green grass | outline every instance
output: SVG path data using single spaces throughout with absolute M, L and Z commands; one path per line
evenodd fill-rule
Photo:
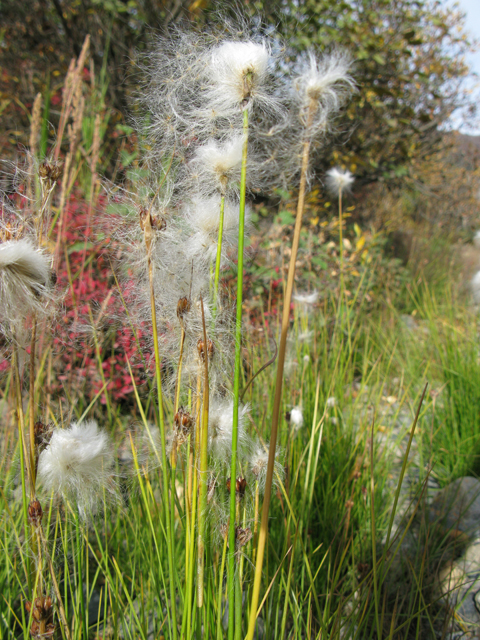
M 433 462 L 433 472 L 446 482 L 465 473 L 475 473 L 478 453 L 472 444 L 478 429 L 478 365 L 468 310 L 454 306 L 456 327 L 462 313 L 463 331 L 452 331 L 451 305 L 435 306 L 426 288 L 416 299 L 419 317 L 421 313 L 429 334 L 412 335 L 390 311 L 383 319 L 358 312 L 347 318 L 346 309 L 337 307 L 333 299 L 326 301 L 320 313 L 305 314 L 297 310 L 292 335 L 283 401 L 284 413 L 294 405 L 301 405 L 305 424 L 298 429 L 284 420 L 280 429 L 286 474 L 273 499 L 263 589 L 269 595 L 260 615 L 266 638 L 336 638 L 347 629 L 357 638 L 414 637 L 412 629 L 428 629 L 437 611 L 434 604 L 423 601 L 422 556 L 411 561 L 411 590 L 407 602 L 397 602 L 394 615 L 390 579 L 393 557 L 384 547 L 394 495 L 387 479 L 392 472 L 393 458 L 377 444 L 376 435 L 383 425 L 366 406 L 377 408 L 396 385 L 401 407 L 410 407 L 412 422 L 423 384 L 428 379 L 431 388 L 446 385 L 432 410 L 432 398 L 425 400 L 418 438 L 423 460 Z M 106 509 L 84 527 L 68 506 L 50 513 L 49 548 L 61 580 L 67 614 L 74 621 L 73 638 L 94 636 L 99 630 L 116 639 L 124 626 L 126 637 L 147 637 L 153 614 L 154 636 L 170 637 L 173 622 L 169 616 L 169 583 L 164 509 L 171 509 L 160 496 L 161 475 L 156 464 L 136 460 L 134 475 L 124 480 L 129 488 L 125 502 Z M 3 637 L 23 630 L 21 600 L 27 597 L 26 556 L 21 503 L 16 496 L 15 437 L 9 426 L 3 439 L 1 508 L 2 524 L 0 575 L 2 590 L 0 613 Z M 220 573 L 223 545 L 214 520 L 208 519 L 205 607 L 193 617 L 193 629 L 182 637 L 197 637 L 202 627 L 213 634 L 218 624 L 218 585 L 226 586 Z M 252 410 L 252 429 L 268 440 L 273 383 L 271 368 L 261 374 L 246 394 Z M 174 545 L 179 630 L 185 603 L 181 598 L 185 581 L 185 512 L 181 494 L 176 505 Z M 245 633 L 253 568 L 248 547 L 235 561 L 243 565 Z M 249 344 L 252 371 L 258 370 L 268 357 L 269 343 Z M 129 416 L 117 416 L 116 437 L 128 447 Z M 101 596 L 102 622 L 89 618 L 88 605 L 93 593 Z M 310 343 L 298 340 L 299 332 L 313 331 Z M 327 398 L 336 397 L 336 406 L 328 406 Z M 185 482 L 180 470 L 176 482 Z

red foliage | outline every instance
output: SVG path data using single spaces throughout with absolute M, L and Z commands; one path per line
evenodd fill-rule
M 98 212 L 88 212 L 88 206 L 77 195 L 71 198 L 64 211 L 63 230 L 60 246 L 64 248 L 57 269 L 57 288 L 66 292 L 53 334 L 55 351 L 59 356 L 56 365 L 58 373 L 54 391 L 60 391 L 63 384 L 75 386 L 88 401 L 102 390 L 105 383 L 110 399 L 117 401 L 131 400 L 133 385 L 127 362 L 129 360 L 136 386 L 145 381 L 146 369 L 150 369 L 151 353 L 145 348 L 145 335 L 142 329 L 132 329 L 128 322 L 121 298 L 115 292 L 115 283 L 112 273 L 111 258 L 121 250 L 108 234 L 105 224 L 100 225 Z M 105 207 L 106 202 L 101 200 L 97 205 L 98 211 Z M 105 391 L 99 396 L 102 403 L 106 402 Z M 118 321 L 122 316 L 125 320 L 121 325 Z M 100 360 L 104 381 L 99 365 Z

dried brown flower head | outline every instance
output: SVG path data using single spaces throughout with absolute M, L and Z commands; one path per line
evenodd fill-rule
M 187 441 L 189 435 L 192 433 L 194 422 L 193 418 L 190 413 L 181 407 L 175 415 L 174 420 L 175 436 L 178 443 L 181 444 Z
M 37 500 L 32 500 L 28 506 L 28 517 L 29 521 L 33 526 L 38 527 L 41 523 L 43 515 L 43 511 L 40 502 Z
M 205 362 L 205 345 L 204 340 L 200 338 L 197 343 L 197 347 L 199 356 L 202 362 Z M 215 347 L 213 342 L 209 338 L 207 341 L 207 351 L 208 361 L 212 360 L 215 352 Z
M 35 599 L 32 608 L 32 603 L 28 601 L 25 602 L 25 608 L 27 613 L 31 614 L 32 620 L 30 630 L 31 636 L 35 638 L 44 638 L 53 636 L 55 630 L 55 626 L 53 623 L 53 616 L 54 612 L 52 600 L 49 596 L 42 596 Z
M 237 500 L 241 500 L 244 497 L 247 485 L 246 479 L 240 477 L 236 479 L 235 487 Z M 227 478 L 226 484 L 228 492 L 230 492 L 231 486 L 231 478 Z
M 181 322 L 182 321 L 183 321 L 184 316 L 189 312 L 191 308 L 191 304 L 189 298 L 185 296 L 185 297 L 179 299 L 178 303 L 177 304 L 177 316 Z

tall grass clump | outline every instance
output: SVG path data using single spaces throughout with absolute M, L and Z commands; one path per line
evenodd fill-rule
M 59 134 L 68 136 L 64 151 L 59 142 L 45 161 L 33 147 L 22 209 L 3 204 L 0 252 L 0 325 L 11 353 L 5 396 L 15 409 L 16 435 L 7 442 L 15 456 L 1 497 L 9 512 L 1 544 L 7 558 L 0 574 L 0 585 L 15 575 L 17 594 L 12 588 L 2 621 L 37 638 L 59 631 L 65 638 L 161 636 L 168 638 L 341 637 L 363 633 L 380 638 L 389 624 L 391 634 L 404 623 L 382 609 L 389 567 L 399 548 L 387 499 L 390 458 L 384 450 L 376 454 L 376 425 L 367 406 L 380 402 L 393 357 L 391 343 L 379 354 L 373 333 L 364 328 L 367 271 L 351 301 L 343 287 L 343 195 L 352 179 L 349 173 L 331 174 L 339 201 L 341 300 L 295 290 L 304 203 L 311 183 L 313 157 L 322 150 L 332 123 L 354 89 L 349 58 L 339 51 L 321 57 L 312 50 L 291 65 L 275 35 L 221 22 L 204 33 L 180 29 L 158 39 L 155 50 L 144 61 L 145 82 L 134 110 L 143 159 L 124 186 L 106 185 L 103 196 L 97 171 L 103 134 L 100 114 L 87 109 L 80 77 L 89 46 L 71 66 L 65 88 Z M 299 196 L 280 311 L 269 319 L 269 336 L 256 342 L 246 317 L 244 293 L 245 250 L 253 219 L 249 196 L 286 185 Z M 62 339 L 65 351 L 80 332 L 83 342 L 72 347 L 82 375 L 96 367 L 100 382 L 88 399 L 85 384 L 71 385 L 73 364 L 60 391 L 53 392 L 54 364 L 65 362 L 48 328 L 72 299 L 73 310 Z M 96 244 L 110 250 L 112 292 L 86 302 Z M 67 204 L 85 171 L 84 241 L 69 247 L 73 224 Z M 107 355 L 101 319 L 127 332 L 133 344 Z M 131 390 L 130 404 L 117 402 L 109 379 L 116 365 L 124 368 L 123 388 Z M 17 481 L 21 487 L 22 509 L 10 509 L 9 490 Z M 230 291 L 221 281 L 228 268 L 235 276 Z M 65 264 L 66 276 L 58 282 L 52 272 Z M 85 370 L 87 340 L 95 357 Z M 121 411 L 134 406 L 135 419 Z M 72 255 L 80 256 L 74 272 Z
M 353 87 L 347 58 L 338 53 L 318 61 L 312 53 L 287 77 L 281 76 L 276 41 L 232 27 L 205 34 L 178 31 L 171 37 L 161 39 L 148 67 L 148 79 L 144 92 L 149 150 L 144 167 L 144 200 L 138 207 L 138 223 L 130 219 L 130 240 L 137 282 L 133 296 L 128 297 L 129 312 L 139 323 L 151 322 L 156 374 L 156 398 L 160 439 L 159 461 L 162 475 L 164 529 L 168 553 L 170 607 L 168 615 L 172 638 L 203 626 L 203 633 L 221 635 L 225 618 L 229 638 L 242 638 L 246 618 L 243 606 L 246 582 L 255 560 L 254 580 L 249 608 L 249 637 L 253 634 L 257 615 L 272 487 L 282 480 L 277 444 L 283 374 L 297 251 L 309 169 L 310 149 L 327 131 L 331 117 L 337 112 Z M 243 360 L 243 284 L 245 236 L 249 221 L 248 194 L 253 188 L 268 190 L 282 178 L 279 174 L 300 177 L 297 216 L 277 359 L 277 378 L 269 444 L 246 429 L 251 407 L 242 403 L 242 387 L 246 384 Z M 175 497 L 180 483 L 183 501 L 185 565 L 182 617 L 177 616 Z M 236 265 L 236 302 L 229 300 L 220 287 L 220 272 L 234 256 Z M 168 429 L 165 409 L 168 402 L 173 420 L 173 430 Z M 216 616 L 212 619 L 210 603 L 215 603 Z M 222 580 L 227 567 L 226 589 Z

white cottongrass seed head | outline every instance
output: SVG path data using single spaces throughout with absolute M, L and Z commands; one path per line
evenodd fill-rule
M 47 293 L 51 287 L 51 262 L 49 257 L 40 250 L 36 248 L 31 240 L 25 238 L 18 240 L 12 240 L 0 244 L 0 321 L 8 321 L 13 322 L 21 318 L 27 313 L 41 308 L 43 295 Z
M 480 304 L 480 270 L 475 273 L 470 282 L 470 286 L 472 294 L 474 301 L 476 304 Z
M 290 422 L 296 429 L 300 429 L 303 425 L 304 421 L 303 414 L 301 407 L 297 406 L 291 410 L 290 415 Z
M 209 198 L 194 200 L 183 207 L 183 214 L 190 227 L 191 234 L 185 241 L 185 253 L 192 259 L 203 256 L 209 259 L 215 259 L 217 250 L 220 219 L 221 196 L 217 195 Z M 238 242 L 239 210 L 238 202 L 225 198 L 222 243 L 222 254 L 225 254 L 228 249 L 236 246 Z M 250 216 L 250 209 L 247 205 L 245 212 L 245 224 L 248 230 Z
M 66 429 L 54 428 L 49 444 L 40 454 L 38 464 L 38 479 L 46 490 L 73 502 L 76 504 L 82 517 L 95 510 L 96 505 L 101 501 L 105 492 L 108 497 L 115 497 L 116 486 L 113 480 L 114 454 L 110 439 L 106 431 L 100 429 L 94 420 L 81 423 L 74 423 Z
M 260 44 L 250 41 L 227 41 L 214 49 L 211 55 L 210 64 L 206 70 L 210 77 L 211 87 L 208 93 L 208 106 L 216 116 L 230 116 L 255 103 L 268 103 L 271 99 L 263 89 L 264 82 L 267 78 L 270 54 L 265 42 Z
M 338 195 L 348 191 L 349 192 L 354 181 L 354 175 L 348 170 L 335 167 L 329 170 L 326 175 L 326 179 L 327 187 L 332 195 Z
M 252 454 L 249 459 L 249 469 L 258 483 L 259 489 L 262 493 L 264 492 L 267 472 L 269 452 L 269 446 L 267 442 L 264 446 L 262 443 L 255 443 Z M 276 487 L 279 478 L 283 481 L 284 473 L 284 468 L 279 460 L 280 454 L 280 449 L 277 447 L 275 454 L 273 483 Z
M 214 399 L 210 405 L 209 418 L 209 447 L 213 456 L 221 462 L 227 462 L 231 455 L 234 405 L 233 400 L 216 400 Z M 238 433 L 238 449 L 241 453 L 248 445 L 250 441 L 245 429 L 245 418 L 249 410 L 248 404 L 239 408 Z
M 300 304 L 307 306 L 314 305 L 318 301 L 319 295 L 318 291 L 314 291 L 310 293 L 298 293 L 293 295 L 294 301 Z
M 323 120 L 340 108 L 351 91 L 355 90 L 355 83 L 349 72 L 351 65 L 351 57 L 345 52 L 337 52 L 317 58 L 314 53 L 310 51 L 307 59 L 303 63 L 301 72 L 294 81 L 294 87 L 297 93 L 297 98 L 300 102 L 300 111 L 303 119 L 312 105 L 317 108 L 317 118 L 319 114 Z
M 201 146 L 196 149 L 194 157 L 190 164 L 190 168 L 194 177 L 197 180 L 202 191 L 212 192 L 213 191 L 218 191 L 223 194 L 232 189 L 240 180 L 243 146 L 243 136 L 236 135 L 223 143 L 212 140 Z

